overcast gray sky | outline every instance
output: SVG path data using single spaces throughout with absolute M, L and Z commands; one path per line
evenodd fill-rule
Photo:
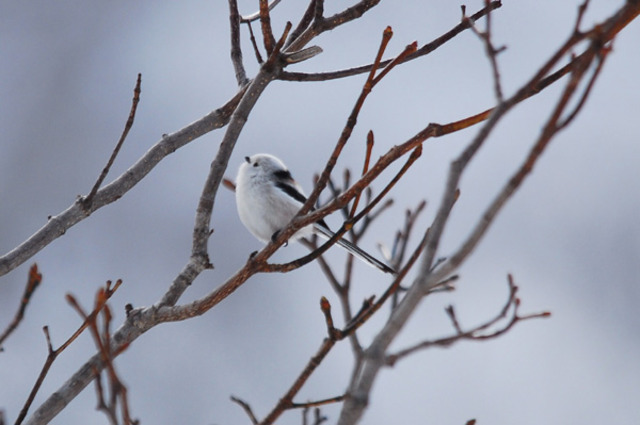
M 570 128 L 559 135 L 463 269 L 457 292 L 428 298 L 392 348 L 451 333 L 443 308 L 453 303 L 464 326 L 472 326 L 495 315 L 507 297 L 506 274 L 511 272 L 520 288 L 523 312 L 552 311 L 552 318 L 522 323 L 500 339 L 422 352 L 381 373 L 363 424 L 460 424 L 473 417 L 481 424 L 634 424 L 640 422 L 640 284 L 640 131 L 637 124 L 640 107 L 640 22 L 634 22 L 622 32 L 586 107 Z M 0 252 L 5 254 L 90 189 L 111 152 L 128 115 L 136 74 L 142 73 L 142 96 L 135 124 L 107 181 L 123 172 L 164 134 L 174 132 L 225 103 L 237 90 L 230 60 L 227 7 L 225 1 L 93 2 L 1 2 L 0 8 Z M 30 263 L 37 262 L 45 278 L 28 309 L 26 318 L 0 354 L 0 408 L 13 423 L 47 355 L 42 326 L 48 324 L 54 345 L 60 345 L 81 322 L 63 298 L 70 291 L 88 308 L 98 287 L 108 279 L 126 282 L 111 301 L 117 324 L 122 323 L 125 303 L 141 306 L 155 303 L 188 259 L 195 209 L 203 182 L 224 131 L 213 132 L 170 155 L 127 195 L 83 221 L 22 266 L 0 279 L 0 328 L 10 321 L 17 307 Z M 260 418 L 271 409 L 326 335 L 317 300 L 324 294 L 337 306 L 337 301 L 316 263 L 290 274 L 257 276 L 208 314 L 188 322 L 160 326 L 139 338 L 115 363 L 128 387 L 132 414 L 146 424 L 247 424 L 245 413 L 228 399 L 231 394 L 248 401 Z M 428 56 L 396 69 L 371 95 L 338 168 L 360 169 L 367 130 L 377 134 L 374 158 L 432 122 L 447 123 L 494 105 L 489 66 L 478 39 L 469 31 Z M 335 142 L 365 78 L 361 76 L 328 83 L 272 83 L 258 103 L 240 138 L 227 175 L 234 178 L 242 157 L 262 151 L 281 157 L 308 192 Z M 413 40 L 425 44 L 459 23 L 459 3 L 436 1 L 386 1 L 357 22 L 324 35 L 316 41 L 325 53 L 291 70 L 332 70 L 366 63 L 374 56 L 384 27 L 391 24 L 395 33 L 387 51 L 395 54 Z M 442 256 L 457 247 L 492 197 L 524 157 L 558 95 L 560 85 L 529 100 L 509 114 L 463 177 L 460 197 L 443 241 Z M 508 46 L 499 58 L 506 94 L 514 92 L 570 33 L 579 1 L 506 1 L 493 18 L 495 43 Z M 407 209 L 427 198 L 429 207 L 419 224 L 424 228 L 437 208 L 449 163 L 475 134 L 475 128 L 425 143 L 422 159 L 391 194 L 396 202 L 361 243 L 372 252 L 378 240 L 389 244 Z M 238 221 L 233 194 L 222 189 L 217 200 L 210 249 L 215 269 L 200 276 L 184 297 L 189 301 L 211 290 L 242 265 L 259 244 Z M 351 354 L 346 342 L 329 357 L 297 398 L 302 401 L 339 395 L 349 378 Z M 75 342 L 55 363 L 36 399 L 34 408 L 61 385 L 94 350 L 88 333 Z M 91 385 L 53 421 L 62 424 L 107 423 L 94 409 L 95 395 Z M 358 264 L 354 302 L 383 291 L 389 278 Z M 298 20 L 306 2 L 284 0 L 271 17 L 278 35 L 287 20 Z M 590 25 L 609 16 L 623 1 L 593 0 L 583 24 Z M 292 243 L 273 257 L 280 262 L 304 254 L 304 248 Z M 362 329 L 362 342 L 367 343 L 386 317 L 386 312 Z M 244 27 L 244 59 L 250 76 L 257 69 Z M 299 412 L 284 414 L 280 424 L 300 424 Z M 239 1 L 242 13 L 255 12 L 257 1 Z M 339 268 L 343 252 L 330 252 L 329 259 Z M 327 2 L 328 13 L 343 8 L 345 2 Z M 338 407 L 323 409 L 334 423 Z M 482 1 L 467 2 L 468 11 L 478 10 Z

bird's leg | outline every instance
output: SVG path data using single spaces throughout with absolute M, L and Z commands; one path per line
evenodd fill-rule
M 275 242 L 280 232 L 280 230 L 279 230 L 275 232 L 274 232 L 272 236 L 271 237 L 271 241 L 274 242 Z M 288 245 L 288 241 L 285 241 L 285 242 L 283 246 L 287 247 L 286 246 Z

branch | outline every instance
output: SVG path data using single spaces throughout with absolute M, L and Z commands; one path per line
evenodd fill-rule
M 249 404 L 242 400 L 234 396 L 231 396 L 230 399 L 234 402 L 241 406 L 245 412 L 249 417 L 252 423 L 252 424 L 256 425 L 259 423 L 251 408 Z
M 102 362 L 106 370 L 109 383 L 110 393 L 109 402 L 105 401 L 103 388 L 99 370 L 95 367 L 93 371 L 96 378 L 96 390 L 98 398 L 98 409 L 103 411 L 112 424 L 117 425 L 117 409 L 119 404 L 124 425 L 138 424 L 139 421 L 130 419 L 126 386 L 122 382 L 115 370 L 113 359 L 115 353 L 111 352 L 111 334 L 110 327 L 112 316 L 107 301 L 111 295 L 108 285 L 106 289 L 102 288 L 98 291 L 95 300 L 94 314 L 87 315 L 77 301 L 71 294 L 67 294 L 67 300 L 83 319 L 88 326 L 92 335 Z M 103 330 L 99 330 L 97 321 L 100 311 L 103 317 Z
M 240 20 L 240 23 L 249 23 L 254 21 L 260 19 L 260 10 L 258 10 L 258 11 L 246 16 L 243 15 Z M 273 10 L 273 8 L 279 4 L 281 0 L 272 0 L 268 5 L 268 9 L 269 11 Z
M 505 333 L 518 323 L 522 321 L 537 318 L 548 318 L 552 314 L 545 312 L 523 315 L 518 314 L 520 303 L 517 293 L 518 287 L 514 284 L 512 276 L 508 275 L 509 296 L 505 304 L 499 313 L 493 318 L 471 329 L 464 331 L 458 321 L 453 306 L 448 306 L 445 311 L 449 317 L 456 332 L 450 336 L 433 340 L 428 340 L 399 351 L 399 352 L 387 356 L 385 361 L 388 366 L 394 366 L 396 362 L 418 351 L 433 347 L 448 347 L 462 340 L 470 340 L 479 341 L 497 338 Z M 505 319 L 508 319 L 504 325 L 492 332 L 486 332 L 489 328 L 493 327 Z
M 313 11 L 314 17 L 312 21 L 301 34 L 287 44 L 286 52 L 289 52 L 301 50 L 308 42 L 322 33 L 336 28 L 338 26 L 359 18 L 372 8 L 378 4 L 381 0 L 362 0 L 341 12 L 329 18 L 323 18 L 323 0 L 314 0 Z
M 353 68 L 336 71 L 315 73 L 285 72 L 281 73 L 278 79 L 289 81 L 297 81 L 301 82 L 306 81 L 324 81 L 348 77 L 370 72 L 372 68 L 376 67 L 374 63 Z M 470 28 L 469 23 L 463 21 L 458 24 L 448 32 L 419 48 L 413 53 L 405 58 L 403 62 L 407 62 L 429 54 L 446 43 L 465 30 Z M 489 12 L 502 6 L 501 1 L 497 0 L 492 2 L 487 6 L 469 17 L 472 21 L 476 21 L 489 13 Z M 380 62 L 377 66 L 382 67 L 387 66 L 392 60 L 386 60 Z
M 423 263 L 417 278 L 393 313 L 386 325 L 375 337 L 371 345 L 365 351 L 365 359 L 358 372 L 354 375 L 349 388 L 349 395 L 344 404 L 338 424 L 342 425 L 353 424 L 359 421 L 368 403 L 369 396 L 373 383 L 385 361 L 385 352 L 426 294 L 450 275 L 462 262 L 470 250 L 463 253 L 462 249 L 433 272 L 431 270 L 441 235 L 458 192 L 458 182 L 465 167 L 481 146 L 502 116 L 536 86 L 562 57 L 576 44 L 586 37 L 581 33 L 572 35 L 569 39 L 538 71 L 530 81 L 526 84 L 513 96 L 497 106 L 488 120 L 475 138 L 460 156 L 452 163 L 442 202 L 429 232 Z M 585 53 L 585 59 L 588 63 L 615 34 L 640 13 L 640 3 L 627 2 L 619 11 L 602 25 L 597 25 L 594 30 L 587 33 L 593 40 Z M 575 91 L 574 82 L 580 79 L 584 72 L 576 72 L 559 101 L 555 111 L 530 156 L 535 161 L 526 161 L 525 166 L 513 181 L 524 177 L 556 131 L 557 118 L 566 105 L 566 99 Z M 464 247 L 472 249 L 483 236 L 491 221 L 485 214 Z M 509 196 L 494 203 L 490 212 L 499 210 Z
M 369 299 L 353 320 L 342 330 L 335 328 L 331 312 L 331 305 L 326 298 L 322 297 L 320 304 L 327 328 L 328 337 L 324 339 L 315 356 L 312 357 L 284 396 L 280 398 L 279 402 L 264 420 L 259 424 L 264 425 L 273 423 L 285 410 L 295 408 L 343 401 L 346 396 L 344 395 L 309 404 L 304 403 L 300 404 L 293 403 L 293 399 L 305 383 L 331 350 L 337 341 L 351 335 L 371 317 L 395 291 L 406 274 L 412 267 L 423 249 L 424 238 L 422 244 L 417 248 L 409 261 L 401 271 L 392 284 L 375 304 Z
M 268 55 L 272 54 L 274 47 L 275 40 L 273 34 L 271 26 L 269 11 L 269 6 L 267 0 L 259 0 L 260 9 L 259 14 L 265 49 Z
M 33 294 L 38 287 L 42 280 L 42 275 L 38 270 L 37 264 L 34 263 L 29 271 L 28 277 L 24 292 L 20 302 L 20 305 L 13 319 L 2 334 L 0 334 L 0 351 L 2 351 L 2 344 L 17 327 L 22 320 L 28 304 Z
M 325 339 L 316 353 L 310 360 L 289 389 L 263 421 L 260 422 L 260 425 L 268 425 L 274 423 L 283 412 L 288 409 L 294 407 L 292 400 L 302 387 L 304 384 L 334 346 L 336 341 L 330 338 L 325 338 Z
M 499 69 L 498 70 L 497 57 L 498 53 L 502 52 L 507 47 L 495 48 L 491 40 L 491 10 L 486 16 L 486 28 L 484 32 L 477 29 L 472 18 L 466 17 L 465 13 L 466 7 L 462 5 L 463 22 L 467 21 L 472 31 L 484 42 L 486 55 L 490 61 L 493 77 L 495 94 L 498 103 L 502 103 L 503 99 L 503 94 Z M 488 8 L 490 3 L 489 0 L 485 0 L 485 8 Z
M 165 136 L 150 149 L 132 166 L 109 184 L 98 190 L 89 209 L 83 208 L 80 202 L 76 202 L 58 215 L 49 217 L 47 224 L 18 246 L 0 258 L 0 276 L 5 274 L 19 266 L 56 239 L 61 236 L 70 228 L 87 217 L 95 211 L 119 199 L 123 196 L 146 176 L 160 161 L 173 152 L 197 138 L 215 129 L 225 126 L 228 122 L 244 93 L 244 89 L 239 92 L 223 106 L 175 133 Z
M 54 350 L 51 341 L 47 325 L 43 328 L 48 346 L 48 355 L 44 365 L 33 387 L 25 404 L 20 412 L 15 424 L 20 425 L 24 419 L 39 389 L 51 366 L 56 359 L 89 325 L 88 320 L 84 320 L 80 327 L 58 348 Z M 111 286 L 111 281 L 107 281 L 105 287 L 105 302 L 112 296 L 122 283 L 119 279 L 113 288 Z M 88 317 L 89 320 L 96 317 L 104 303 L 93 310 Z
M 572 75 L 550 117 L 546 123 L 540 136 L 531 149 L 528 156 L 505 185 L 483 214 L 467 239 L 462 245 L 432 277 L 432 279 L 440 280 L 462 263 L 475 248 L 505 204 L 517 190 L 531 171 L 545 149 L 556 134 L 566 126 L 567 122 L 560 122 L 561 118 L 582 79 L 595 58 L 600 62 L 597 66 L 581 97 L 574 111 L 570 113 L 568 119 L 574 118 L 582 105 L 591 89 L 605 59 L 607 49 L 603 50 L 604 42 L 600 40 L 596 40 L 591 43 L 589 50 L 591 54 L 582 56 L 574 64 Z M 460 165 L 453 163 L 449 177 L 457 181 L 462 170 L 456 168 Z M 458 161 L 464 162 L 462 156 Z
M 137 77 L 137 81 L 134 90 L 134 96 L 133 96 L 131 109 L 123 131 L 120 138 L 115 147 L 107 163 L 90 192 L 86 197 L 80 199 L 79 201 L 81 205 L 85 210 L 89 210 L 96 194 L 99 188 L 106 177 L 130 130 L 134 122 L 136 110 L 140 99 L 141 87 L 141 74 L 139 73 Z
M 238 11 L 237 0 L 229 0 L 230 37 L 231 41 L 231 59 L 235 72 L 237 82 L 240 87 L 242 87 L 248 83 L 248 78 L 247 78 L 242 59 L 242 51 L 240 41 L 240 26 L 241 18 Z

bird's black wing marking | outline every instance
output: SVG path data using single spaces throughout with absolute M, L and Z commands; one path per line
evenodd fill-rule
M 293 198 L 300 202 L 304 204 L 306 202 L 307 198 L 294 187 L 289 184 L 288 183 L 280 181 L 275 182 L 276 187 L 277 187 Z M 278 173 L 286 173 L 290 176 L 289 171 L 285 171 L 281 172 L 275 172 Z
M 273 172 L 274 176 L 278 178 L 280 180 L 286 180 L 293 181 L 292 175 L 291 174 L 289 170 L 278 170 Z
M 291 185 L 286 183 L 285 181 L 293 181 L 290 172 L 287 170 L 274 171 L 274 175 L 280 180 L 275 183 L 276 187 L 277 187 L 290 196 L 298 201 L 303 204 L 306 202 L 307 198 L 294 187 Z M 327 229 L 329 229 L 329 227 L 325 221 L 322 219 L 316 222 L 323 226 Z

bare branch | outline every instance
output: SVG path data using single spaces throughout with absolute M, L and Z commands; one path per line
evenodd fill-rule
M 249 417 L 252 423 L 252 424 L 257 425 L 259 422 L 253 412 L 249 404 L 239 398 L 235 397 L 236 396 L 231 396 L 230 399 L 234 402 L 241 406 L 245 412 Z
M 349 390 L 349 395 L 345 401 L 338 424 L 344 425 L 358 422 L 367 404 L 369 394 L 380 369 L 383 365 L 386 351 L 422 299 L 436 284 L 440 284 L 458 266 L 470 251 L 462 252 L 462 248 L 453 256 L 432 273 L 431 269 L 443 229 L 458 193 L 458 182 L 462 172 L 502 116 L 536 86 L 569 49 L 585 37 L 581 34 L 573 34 L 536 73 L 533 78 L 514 95 L 496 107 L 488 120 L 478 134 L 464 152 L 452 163 L 442 202 L 429 232 L 423 264 L 415 283 L 409 289 L 387 323 L 374 339 L 373 343 L 365 351 L 366 355 L 358 373 L 353 375 Z M 603 25 L 598 25 L 597 43 L 592 42 L 585 59 L 589 63 L 605 43 L 610 40 L 623 26 L 640 13 L 640 4 L 627 3 L 611 18 Z M 559 114 L 565 108 L 567 99 L 575 90 L 571 88 L 575 80 L 582 76 L 574 73 L 542 135 L 535 147 L 520 174 L 510 180 L 519 184 L 553 135 Z M 485 215 L 463 248 L 473 248 L 485 232 L 492 219 L 487 220 Z M 500 209 L 508 197 L 499 196 L 501 202 L 495 202 L 490 209 L 491 213 Z
M 242 51 L 240 43 L 240 26 L 241 18 L 238 11 L 237 0 L 229 0 L 229 9 L 231 48 L 231 60 L 235 70 L 236 79 L 239 86 L 241 87 L 248 83 L 248 81 L 242 60 Z
M 16 425 L 20 425 L 24 419 L 42 383 L 55 359 L 88 327 L 88 320 L 85 320 L 79 328 L 58 348 L 54 350 L 51 341 L 47 325 L 42 329 L 45 334 L 48 350 L 48 355 L 44 365 L 25 403 L 16 420 Z M 111 281 L 107 281 L 105 288 L 105 295 L 107 300 L 112 296 L 122 283 L 119 279 L 113 288 L 111 288 Z M 99 313 L 100 309 L 94 309 L 88 317 L 89 319 L 94 318 Z
M 550 313 L 546 312 L 523 315 L 519 315 L 519 309 L 520 303 L 517 297 L 517 287 L 514 283 L 511 275 L 508 275 L 509 295 L 505 304 L 499 313 L 493 318 L 471 329 L 464 331 L 457 318 L 453 306 L 447 307 L 446 312 L 450 319 L 456 333 L 450 336 L 433 340 L 428 340 L 402 350 L 394 354 L 388 355 L 386 359 L 386 365 L 393 366 L 399 360 L 404 358 L 418 351 L 433 347 L 448 347 L 457 342 L 465 340 L 474 340 L 478 341 L 497 338 L 505 333 L 518 323 L 522 321 L 537 318 L 545 318 L 550 317 Z M 492 332 L 485 333 L 489 328 L 493 327 L 503 320 L 507 320 L 504 325 Z
M 38 270 L 37 264 L 34 263 L 29 271 L 28 277 L 24 292 L 21 299 L 19 308 L 14 317 L 5 330 L 0 336 L 0 351 L 2 351 L 2 344 L 17 327 L 23 319 L 26 308 L 33 294 L 38 287 L 42 280 L 42 275 Z
M 370 72 L 374 64 L 370 64 L 343 70 L 310 74 L 306 73 L 292 72 L 282 72 L 278 78 L 283 80 L 292 81 L 324 81 L 358 75 L 364 73 Z M 426 55 L 432 52 L 465 30 L 469 28 L 469 22 L 461 22 L 445 34 L 426 44 L 404 59 L 404 63 Z M 477 21 L 491 11 L 502 6 L 501 1 L 492 1 L 489 6 L 482 9 L 469 17 L 473 21 Z M 378 66 L 383 67 L 389 64 L 391 60 L 380 61 Z
M 336 403 L 344 401 L 345 395 L 341 395 L 337 396 L 320 400 L 311 401 L 303 403 L 292 403 L 291 408 L 302 408 L 306 409 L 306 408 L 319 406 Z
M 263 38 L 264 45 L 267 55 L 271 55 L 273 51 L 274 47 L 275 40 L 273 34 L 271 26 L 269 10 L 269 5 L 267 0 L 259 0 L 260 9 L 259 14 Z
M 559 124 L 562 115 L 576 91 L 578 84 L 584 76 L 590 63 L 596 56 L 604 58 L 600 53 L 602 44 L 600 40 L 593 42 L 589 50 L 593 54 L 581 57 L 580 61 L 576 62 L 576 66 L 553 112 L 544 127 L 542 133 L 532 148 L 526 159 L 509 180 L 486 210 L 470 235 L 455 254 L 451 255 L 449 259 L 431 278 L 438 280 L 444 278 L 446 274 L 457 268 L 472 251 L 485 233 L 499 212 L 529 174 L 545 149 L 553 138 L 563 126 Z M 582 97 L 585 98 L 599 72 L 594 72 L 593 77 L 587 86 Z M 578 102 L 578 109 L 569 116 L 574 117 L 583 101 Z M 452 164 L 451 177 L 457 172 Z M 595 70 L 600 70 L 600 64 Z
M 363 170 L 361 175 L 365 175 L 368 172 L 371 155 L 374 143 L 374 136 L 373 131 L 370 130 L 367 135 L 366 149 L 365 158 L 363 166 Z M 358 194 L 354 200 L 350 211 L 348 215 L 349 218 L 353 218 L 359 202 L 361 194 Z
M 100 288 L 96 296 L 94 309 L 91 314 L 87 315 L 71 293 L 67 295 L 67 300 L 80 315 L 88 326 L 91 332 L 103 365 L 106 370 L 109 383 L 110 394 L 109 401 L 105 401 L 104 392 L 100 378 L 100 372 L 97 367 L 92 368 L 96 380 L 96 387 L 98 399 L 98 408 L 104 412 L 112 424 L 118 424 L 117 411 L 119 405 L 124 425 L 137 424 L 139 421 L 130 419 L 128 403 L 127 390 L 115 370 L 113 359 L 117 354 L 111 351 L 111 336 L 110 325 L 112 317 L 107 301 L 112 294 L 109 281 L 106 288 Z M 99 329 L 97 321 L 101 312 L 103 317 L 103 330 Z
M 54 240 L 61 236 L 70 228 L 87 217 L 95 211 L 119 199 L 144 178 L 160 161 L 173 152 L 197 138 L 215 129 L 225 126 L 246 90 L 242 89 L 223 106 L 173 134 L 165 136 L 150 149 L 132 166 L 112 182 L 97 191 L 89 210 L 83 208 L 78 201 L 56 216 L 50 216 L 47 224 L 18 246 L 0 258 L 0 275 L 4 275 L 26 261 Z
M 65 221 L 58 221 L 59 217 L 53 217 L 43 234 L 37 234 L 29 240 L 37 241 L 39 237 L 49 238 L 47 242 L 32 250 L 31 255 L 61 234 L 68 228 L 108 202 L 109 195 L 118 198 L 139 181 L 160 159 L 202 134 L 230 123 L 203 189 L 194 226 L 192 256 L 161 301 L 152 307 L 129 310 L 126 322 L 110 338 L 110 350 L 115 355 L 144 332 L 160 323 L 181 320 L 206 312 L 235 290 L 252 275 L 263 270 L 269 257 L 285 240 L 269 244 L 240 270 L 214 291 L 195 302 L 183 305 L 175 305 L 186 288 L 205 268 L 210 266 L 206 244 L 211 233 L 210 220 L 219 185 L 238 136 L 253 105 L 268 83 L 281 74 L 283 55 L 300 50 L 314 35 L 326 30 L 326 22 L 334 18 L 323 18 L 321 2 L 313 2 L 313 21 L 284 52 L 279 52 L 278 45 L 274 45 L 268 61 L 249 85 L 226 105 L 230 108 L 216 112 L 214 117 L 200 120 L 176 134 L 167 137 L 140 160 L 148 161 L 151 154 L 159 156 L 156 162 L 134 165 L 132 174 L 124 174 L 126 181 L 118 179 L 97 192 L 91 210 L 83 213 L 73 222 L 65 215 Z M 428 290 L 442 285 L 451 274 L 445 271 L 446 263 L 434 270 L 433 265 L 437 249 L 429 248 L 433 255 L 420 279 L 423 284 L 429 280 L 429 285 L 412 285 L 393 314 L 392 318 L 363 356 L 363 362 L 358 364 L 345 405 L 345 410 L 353 409 L 344 415 L 357 418 L 379 367 L 384 359 L 385 351 L 394 336 Z M 301 227 L 353 200 L 391 163 L 413 150 L 427 139 L 451 133 L 489 119 L 486 131 L 489 132 L 508 107 L 501 103 L 497 108 L 445 125 L 432 124 L 403 144 L 392 148 L 376 162 L 364 176 L 335 200 L 323 208 L 295 219 L 288 227 L 291 235 Z M 101 370 L 104 366 L 98 354 L 85 363 L 67 382 L 33 414 L 32 423 L 47 422 L 93 379 L 93 370 Z M 637 2 L 628 2 L 612 19 L 595 30 L 576 36 L 572 40 L 596 38 L 604 45 L 640 12 Z M 542 67 L 532 80 L 536 82 L 525 86 L 506 102 L 516 103 L 536 93 L 572 70 L 548 75 L 566 53 L 566 49 Z M 328 338 L 291 388 L 293 393 L 272 412 L 274 421 L 283 410 L 293 405 L 292 398 L 306 379 L 328 352 L 333 344 Z M 326 184 L 337 159 L 353 128 L 360 108 L 357 103 L 343 134 L 318 183 L 316 198 Z M 439 240 L 440 235 L 432 235 L 429 230 L 388 292 L 393 293 L 399 288 L 399 283 L 429 242 Z M 433 223 L 440 233 L 457 195 L 457 184 L 451 184 L 442 208 L 444 221 Z M 0 260 L 0 275 L 17 265 L 13 251 Z M 349 331 L 354 332 L 357 326 L 379 302 L 370 307 L 363 308 Z M 356 5 L 362 13 L 377 2 L 360 0 Z M 261 1 L 261 19 L 269 14 L 266 1 Z M 591 55 L 589 50 L 573 60 L 574 64 Z M 311 200 L 302 215 L 309 211 L 316 200 Z M 357 15 L 357 10 L 353 15 L 340 17 L 347 19 Z M 281 45 L 288 34 L 285 29 Z M 378 82 L 371 78 L 368 83 Z
M 259 19 L 260 17 L 260 10 L 258 11 L 253 13 L 249 15 L 243 16 L 241 17 L 240 22 L 241 23 L 249 23 Z M 270 11 L 274 9 L 280 2 L 282 0 L 272 0 L 268 5 L 268 10 Z
M 316 12 L 316 6 L 317 0 L 310 0 L 309 4 L 299 23 L 291 33 L 285 45 L 287 48 L 294 40 L 298 39 L 304 30 L 309 27 L 317 13 Z
M 288 44 L 286 51 L 297 51 L 303 48 L 311 40 L 323 32 L 331 30 L 338 26 L 359 18 L 365 13 L 378 4 L 380 0 L 362 0 L 341 12 L 331 17 L 327 18 L 323 18 L 323 0 L 316 0 L 313 5 L 314 9 L 313 11 L 314 17 L 311 25 L 308 25 L 300 35 L 293 39 Z
M 106 177 L 130 130 L 134 122 L 136 110 L 140 99 L 141 87 L 141 74 L 139 73 L 137 77 L 137 81 L 134 90 L 134 96 L 133 96 L 131 109 L 123 131 L 120 138 L 115 147 L 107 163 L 90 192 L 86 197 L 80 199 L 81 206 L 86 210 L 90 210 L 94 198 L 99 188 Z
M 284 411 L 293 407 L 293 398 L 297 394 L 304 384 L 334 346 L 336 340 L 329 338 L 325 338 L 317 352 L 309 361 L 303 370 L 298 376 L 287 392 L 278 402 L 271 412 L 259 423 L 263 425 L 273 424 Z
M 477 29 L 473 20 L 465 15 L 465 7 L 462 6 L 463 20 L 468 22 L 469 26 L 472 30 L 484 43 L 486 54 L 490 62 L 493 76 L 495 94 L 497 102 L 500 103 L 503 101 L 503 93 L 501 85 L 501 79 L 497 61 L 497 55 L 505 49 L 505 45 L 497 49 L 493 44 L 491 38 L 491 11 L 488 12 L 485 20 L 486 24 L 486 28 L 484 32 Z M 489 0 L 485 0 L 485 8 L 488 8 L 490 2 Z

